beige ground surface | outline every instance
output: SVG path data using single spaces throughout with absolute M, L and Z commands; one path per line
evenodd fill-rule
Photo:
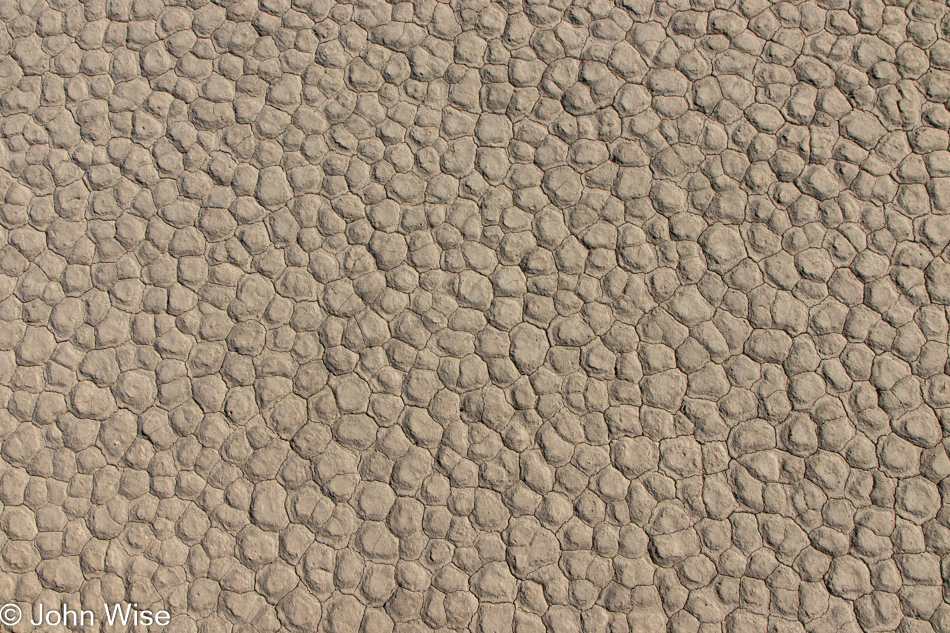
M 123 601 L 171 612 L 173 633 L 317 632 L 647 633 L 950 632 L 944 585 L 950 577 L 948 316 L 950 300 L 950 11 L 941 1 L 849 0 L 771 4 L 764 0 L 418 1 L 242 0 L 10 0 L 0 3 L 0 379 L 0 589 L 0 603 L 95 608 Z

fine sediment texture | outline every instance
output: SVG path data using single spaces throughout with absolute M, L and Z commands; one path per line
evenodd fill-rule
M 945 587 L 950 577 L 950 392 L 947 306 L 950 302 L 950 8 L 929 0 L 665 0 L 413 0 L 9 0 L 0 2 L 0 496 L 0 602 L 93 609 L 123 601 L 171 613 L 170 633 L 473 631 L 479 633 L 950 633 Z

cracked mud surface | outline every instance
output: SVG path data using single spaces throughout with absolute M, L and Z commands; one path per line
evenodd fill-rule
M 306 0 L 12 0 L 0 3 L 0 379 L 0 560 L 0 601 L 92 608 L 121 600 L 171 612 L 173 633 L 317 632 L 717 633 L 950 632 L 944 589 L 950 574 L 948 308 L 950 294 L 950 9 L 930 1 L 600 0 L 402 2 Z

